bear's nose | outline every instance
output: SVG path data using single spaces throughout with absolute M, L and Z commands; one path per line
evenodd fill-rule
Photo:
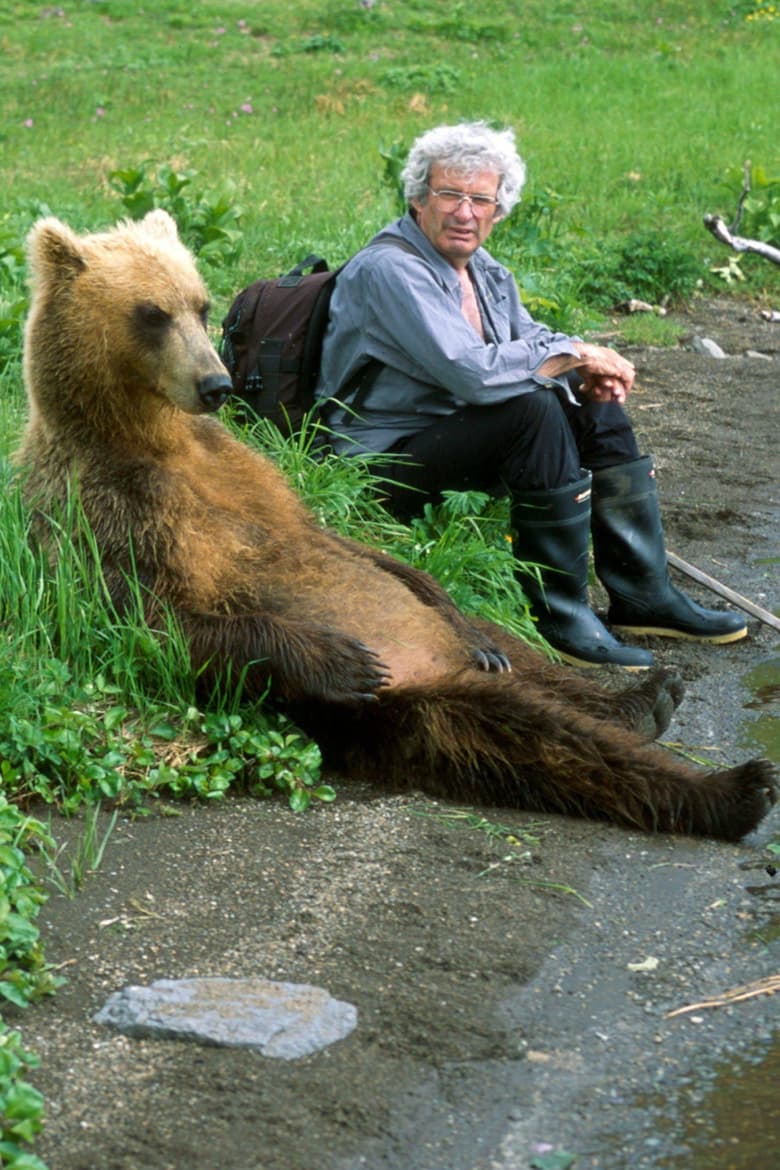
M 224 403 L 232 390 L 232 383 L 230 377 L 223 373 L 206 375 L 198 384 L 198 393 L 202 402 L 209 411 L 217 411 Z

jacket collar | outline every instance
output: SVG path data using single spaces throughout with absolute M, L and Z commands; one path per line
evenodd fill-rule
M 411 213 L 407 212 L 404 216 L 397 220 L 382 231 L 380 235 L 390 234 L 399 236 L 407 240 L 426 260 L 437 273 L 445 287 L 457 287 L 459 283 L 457 271 L 434 247 L 420 228 Z M 487 273 L 493 270 L 497 275 L 501 270 L 501 265 L 481 246 L 470 259 L 469 266 L 478 273 Z

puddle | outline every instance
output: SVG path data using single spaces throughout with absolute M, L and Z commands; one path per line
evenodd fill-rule
M 742 724 L 740 739 L 742 745 L 754 751 L 757 747 L 761 754 L 776 763 L 780 763 L 780 657 L 774 656 L 761 662 L 742 678 L 742 682 L 751 692 L 751 699 L 745 704 L 745 708 L 758 713 Z
M 683 1089 L 673 1111 L 682 1120 L 675 1142 L 677 1152 L 671 1153 L 663 1165 L 670 1170 L 758 1170 L 776 1165 L 780 1146 L 780 1038 L 753 1060 L 748 1058 L 717 1065 L 713 1079 L 708 1078 L 702 1083 L 696 1076 Z
M 780 939 L 780 880 L 775 876 L 770 874 L 770 880 L 766 883 L 758 886 L 750 885 L 745 887 L 747 893 L 756 898 L 758 907 L 757 923 L 748 933 L 747 937 L 766 946 Z M 776 873 L 777 867 L 776 863 L 768 863 L 767 873 L 769 874 L 769 866 Z
M 659 1121 L 659 1131 L 666 1134 L 663 1148 L 669 1151 L 663 1162 L 664 1170 L 760 1170 L 777 1165 L 780 1146 L 780 1037 L 775 1037 L 771 1044 L 750 1056 L 720 1063 L 711 1071 L 700 1070 L 685 1082 L 670 1109 L 669 1101 Z M 774 655 L 762 661 L 740 680 L 752 696 L 745 706 L 748 715 L 740 728 L 740 744 L 780 764 L 780 656 Z M 780 877 L 746 888 L 760 903 L 763 913 L 751 936 L 765 946 L 776 946 L 780 935 Z

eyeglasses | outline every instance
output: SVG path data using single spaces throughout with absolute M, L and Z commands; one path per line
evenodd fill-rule
M 498 199 L 490 195 L 478 193 L 470 194 L 450 189 L 435 190 L 429 187 L 430 194 L 437 198 L 443 211 L 450 212 L 458 210 L 463 202 L 468 202 L 474 215 L 478 217 L 484 216 L 495 210 L 498 204 Z

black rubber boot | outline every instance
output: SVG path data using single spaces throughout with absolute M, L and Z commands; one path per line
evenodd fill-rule
M 613 637 L 590 607 L 587 593 L 591 514 L 590 503 L 591 482 L 589 473 L 583 480 L 560 488 L 512 495 L 511 511 L 515 553 L 518 560 L 540 566 L 540 579 L 530 573 L 522 573 L 520 580 L 540 632 L 566 662 L 591 667 L 617 665 L 632 669 L 646 669 L 654 663 L 649 651 L 623 645 Z
M 649 456 L 593 473 L 592 530 L 595 569 L 610 597 L 608 620 L 611 627 L 628 633 L 681 638 L 720 644 L 732 642 L 746 636 L 746 621 L 735 611 L 704 608 L 681 592 L 670 580 L 653 463 Z

